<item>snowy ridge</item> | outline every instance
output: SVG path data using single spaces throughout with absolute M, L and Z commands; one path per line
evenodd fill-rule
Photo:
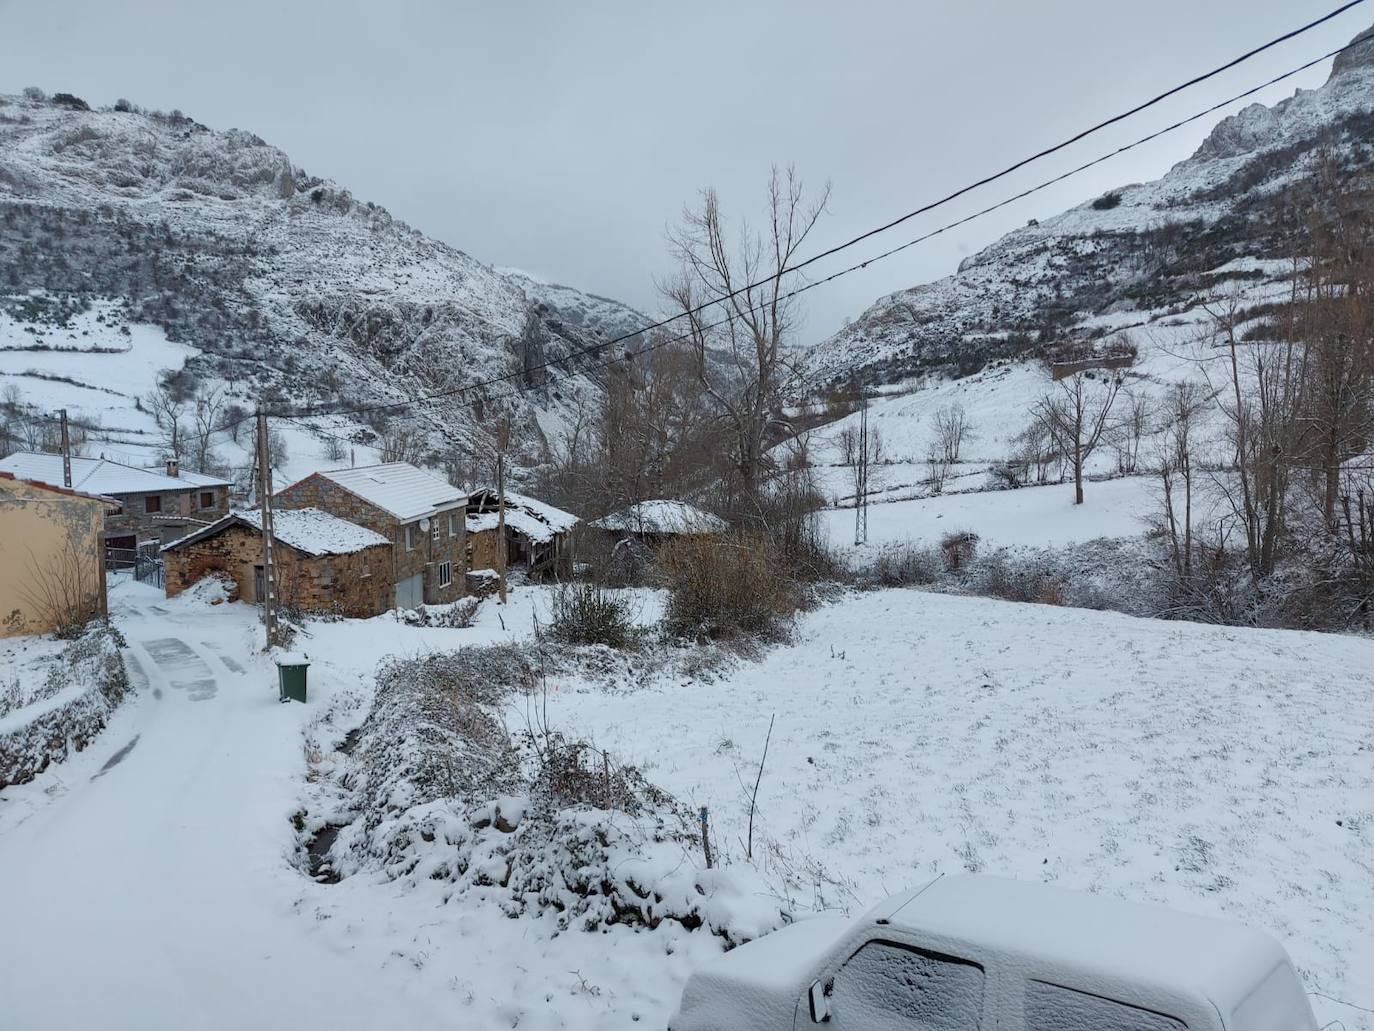
M 1125 186 L 1054 217 L 1019 228 L 963 262 L 954 276 L 882 297 L 848 327 L 807 351 L 803 364 L 810 383 L 823 387 L 856 376 L 869 383 L 890 382 L 923 370 L 951 370 L 966 374 L 993 358 L 1016 355 L 1050 338 L 1089 338 L 1085 320 L 1093 316 L 1160 308 L 1188 297 L 1209 274 L 1244 279 L 1234 260 L 1288 258 L 1272 225 L 1275 210 L 1314 169 L 1319 150 L 1327 144 L 1346 170 L 1366 169 L 1374 152 L 1368 140 L 1374 125 L 1374 38 L 1341 54 L 1323 88 L 1301 91 L 1271 108 L 1255 104 L 1220 122 L 1195 154 L 1155 182 Z
M 306 174 L 285 152 L 240 129 L 214 131 L 184 116 L 126 110 L 83 111 L 52 102 L 0 95 L 0 281 L 0 293 L 19 298 L 36 289 L 123 300 L 132 322 L 160 325 L 172 341 L 195 346 L 188 365 L 200 378 L 231 383 L 244 399 L 266 396 L 280 403 L 384 404 L 509 375 L 539 361 L 554 361 L 632 327 L 641 316 L 624 305 L 525 277 L 503 275 L 452 246 L 433 240 L 333 181 Z M 438 449 L 468 434 L 478 414 L 468 397 L 426 406 L 412 420 Z M 525 432 L 536 433 L 534 414 L 566 405 L 595 385 L 576 376 L 560 385 L 502 401 Z M 149 375 L 136 394 L 154 385 Z M 334 427 L 358 434 L 358 425 Z

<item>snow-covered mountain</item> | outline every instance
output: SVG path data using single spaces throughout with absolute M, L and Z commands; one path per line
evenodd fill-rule
M 992 359 L 1022 354 L 1052 342 L 1101 335 L 1093 320 L 1139 312 L 1142 323 L 1155 314 L 1183 306 L 1221 279 L 1247 280 L 1258 277 L 1252 261 L 1290 257 L 1288 226 L 1296 191 L 1310 177 L 1326 152 L 1346 170 L 1369 170 L 1374 153 L 1374 29 L 1337 57 L 1329 79 L 1320 89 L 1303 91 L 1272 107 L 1255 104 L 1220 122 L 1194 154 L 1156 182 L 1124 186 L 1054 217 L 1019 228 L 963 262 L 955 275 L 880 298 L 850 325 L 805 353 L 805 370 L 818 388 L 856 377 L 870 384 L 894 382 L 929 369 L 964 376 Z
M 516 274 L 506 274 L 393 218 L 382 206 L 360 200 L 337 182 L 308 175 L 282 151 L 247 131 L 210 129 L 179 113 L 144 112 L 122 101 L 113 109 L 91 110 L 76 97 L 0 96 L 0 313 L 37 338 L 48 328 L 76 325 L 36 311 L 30 292 L 92 300 L 109 313 L 109 340 L 93 338 L 85 325 L 81 347 L 126 344 L 123 325 L 158 326 L 171 343 L 195 349 L 186 366 L 200 379 L 229 384 L 239 402 L 375 404 L 446 391 L 482 380 L 511 376 L 508 384 L 424 407 L 412 418 L 437 455 L 469 432 L 477 418 L 508 402 L 528 440 L 576 396 L 596 388 L 585 376 L 553 380 L 525 368 L 564 356 L 648 320 L 625 305 Z M 12 369 L 4 382 L 24 390 L 34 384 Z M 80 408 L 93 414 L 104 408 L 93 394 Z M 516 397 L 510 388 L 521 381 L 538 388 Z M 587 360 L 572 360 L 569 370 L 586 369 Z M 359 429 L 335 421 L 335 431 Z

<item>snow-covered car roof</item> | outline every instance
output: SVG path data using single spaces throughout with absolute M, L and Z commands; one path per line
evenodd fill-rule
M 668 1026 L 674 1031 L 700 1031 L 728 1026 L 748 1027 L 757 1031 L 792 1031 L 808 988 L 867 942 L 891 937 L 980 962 L 991 961 L 1028 979 L 1068 971 L 1077 982 L 1101 982 L 1108 997 L 1114 984 L 1130 984 L 1159 999 L 1186 997 L 1206 1009 L 1235 1014 L 1288 958 L 1281 945 L 1264 933 L 1234 923 L 1108 897 L 985 875 L 941 876 L 921 888 L 887 899 L 856 920 L 826 917 L 802 921 L 747 944 L 696 969 L 685 987 L 679 1009 Z M 1302 1003 L 1300 992 L 1268 1000 L 1274 1007 Z M 1290 1026 L 1303 1027 L 1304 1014 L 1297 1013 Z
M 466 502 L 466 492 L 441 478 L 404 461 L 371 466 L 325 471 L 314 474 L 324 477 L 404 522 L 425 517 Z
M 91 494 L 108 495 L 190 490 L 206 486 L 229 486 L 231 481 L 206 475 L 186 472 L 174 477 L 157 470 L 126 465 L 105 459 L 73 457 L 71 461 L 72 489 Z M 10 472 L 17 478 L 61 487 L 64 479 L 62 455 L 54 454 L 17 452 L 0 460 L 0 471 Z
M 674 534 L 697 534 L 718 533 L 727 530 L 729 524 L 721 518 L 681 501 L 664 499 L 655 499 L 641 502 L 592 522 L 591 527 L 610 531 L 661 535 Z
M 1266 934 L 1239 924 L 1111 897 L 987 875 L 961 875 L 938 878 L 926 887 L 886 901 L 865 917 L 919 932 L 923 937 L 975 943 L 983 948 L 1108 977 L 1200 992 L 1223 1012 L 1230 1012 L 1255 985 L 1255 971 L 1265 974 L 1287 958 L 1281 946 Z
M 279 509 L 273 512 L 274 539 L 312 556 L 351 554 L 378 545 L 390 545 L 391 541 L 381 534 L 315 508 L 295 510 Z M 235 511 L 192 533 L 162 546 L 161 550 L 166 552 L 214 535 L 232 525 L 244 525 L 261 532 L 261 511 L 256 509 Z

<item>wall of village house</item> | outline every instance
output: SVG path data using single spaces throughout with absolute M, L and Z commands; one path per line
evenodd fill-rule
M 391 559 L 389 546 L 381 544 L 347 555 L 311 556 L 279 543 L 274 551 L 279 599 L 284 603 L 312 612 L 333 612 L 361 619 L 387 611 L 392 604 Z M 236 589 L 230 600 L 256 601 L 255 569 L 262 564 L 262 540 L 260 532 L 237 524 L 219 533 L 164 553 L 167 596 L 175 596 L 211 573 L 222 573 L 233 579 Z
M 468 568 L 472 570 L 487 569 L 497 569 L 499 558 L 499 537 L 496 528 L 469 534 Z
M 338 517 L 381 533 L 393 542 L 391 584 L 395 584 L 417 574 L 424 574 L 424 599 L 427 604 L 440 604 L 456 601 L 464 595 L 465 553 L 466 540 L 463 502 L 456 503 L 453 509 L 441 512 L 433 519 L 431 531 L 416 531 L 416 547 L 407 550 L 405 525 L 391 515 L 324 477 L 315 474 L 273 495 L 280 509 L 318 508 Z M 451 583 L 445 587 L 439 587 L 439 565 L 445 562 L 451 563 Z M 456 514 L 456 535 L 449 536 L 449 513 Z
M 51 632 L 69 619 L 94 616 L 102 606 L 106 588 L 100 531 L 107 506 L 99 500 L 62 494 L 18 481 L 0 477 L 0 636 Z
M 157 540 L 167 543 L 189 532 L 200 522 L 209 523 L 226 515 L 229 509 L 228 486 L 193 488 L 189 486 L 184 490 L 114 495 L 123 508 L 118 512 L 111 510 L 105 519 L 105 536 L 135 535 L 139 541 Z M 145 510 L 147 497 L 158 497 L 161 503 L 160 511 L 151 514 Z M 200 506 L 201 493 L 213 493 L 214 504 L 206 509 Z

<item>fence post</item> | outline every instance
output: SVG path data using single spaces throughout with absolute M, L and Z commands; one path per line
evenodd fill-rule
M 713 863 L 709 834 L 709 825 L 708 810 L 707 806 L 702 806 L 699 811 L 702 845 L 704 853 L 706 869 L 712 869 Z

